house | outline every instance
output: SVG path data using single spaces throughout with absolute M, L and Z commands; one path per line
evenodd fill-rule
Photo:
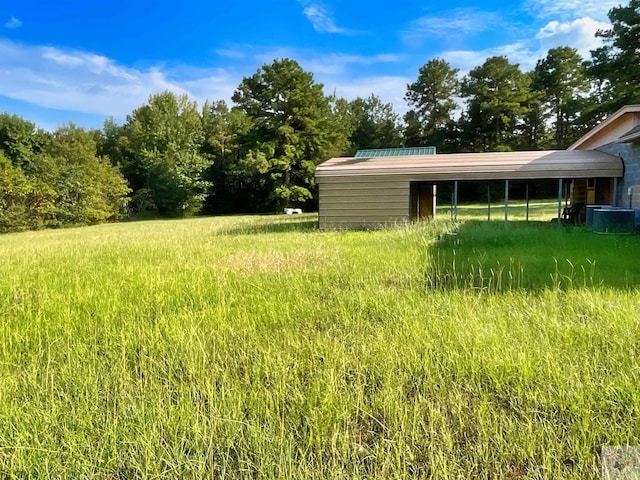
M 624 165 L 623 176 L 618 178 L 612 188 L 615 192 L 615 196 L 609 202 L 597 195 L 599 185 L 597 178 L 576 182 L 574 194 L 571 199 L 576 202 L 581 201 L 586 204 L 592 204 L 609 203 L 615 206 L 640 209 L 640 105 L 629 105 L 622 108 L 607 118 L 568 148 L 568 150 L 580 151 L 593 150 L 599 151 L 620 157 Z
M 452 201 L 454 212 L 457 207 L 458 182 L 503 180 L 505 184 L 505 201 L 508 202 L 509 181 L 535 182 L 542 180 L 557 180 L 559 196 L 558 218 L 562 211 L 561 206 L 564 189 L 568 184 L 572 202 L 628 206 L 630 201 L 635 208 L 640 208 L 640 105 L 625 107 L 608 118 L 564 151 L 489 152 L 483 153 L 443 154 L 415 149 L 388 149 L 383 151 L 369 150 L 360 152 L 354 157 L 329 159 L 316 168 L 316 179 L 319 189 L 319 225 L 321 229 L 378 228 L 385 225 L 396 224 L 433 216 L 435 212 L 435 185 L 442 182 L 452 182 L 454 195 Z

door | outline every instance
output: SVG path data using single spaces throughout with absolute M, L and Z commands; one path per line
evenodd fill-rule
M 596 203 L 596 183 L 595 178 L 589 178 L 587 181 L 587 204 L 591 205 Z
M 418 214 L 418 218 L 423 219 L 431 218 L 433 215 L 433 200 L 432 185 L 424 184 L 419 184 L 419 195 Z

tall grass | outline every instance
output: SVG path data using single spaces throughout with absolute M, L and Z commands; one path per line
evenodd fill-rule
M 526 201 L 510 199 L 507 209 L 507 217 L 509 221 L 526 221 L 546 222 L 558 217 L 558 205 L 557 200 L 551 199 L 537 199 L 529 201 L 528 217 L 527 214 Z M 499 222 L 504 221 L 505 215 L 505 206 L 503 202 L 493 202 L 489 209 L 487 204 L 471 203 L 464 203 L 458 204 L 455 215 L 459 221 L 476 220 L 489 220 Z M 452 205 L 445 205 L 438 205 L 437 210 L 436 219 L 451 220 L 454 214 Z
M 428 286 L 440 288 L 461 288 L 486 290 L 491 292 L 518 289 L 537 290 L 547 288 L 566 290 L 577 286 L 586 287 L 604 286 L 625 289 L 636 289 L 640 284 L 640 270 L 635 263 L 635 257 L 640 249 L 639 237 L 616 236 L 604 237 L 588 232 L 584 228 L 537 222 L 529 224 L 523 222 L 509 223 L 468 221 L 455 230 L 440 236 L 429 252 L 430 258 L 426 272 Z
M 584 256 L 596 264 L 592 281 L 565 285 L 529 284 L 510 289 L 429 288 L 428 273 L 438 258 L 450 256 L 449 246 L 474 265 L 473 251 L 484 252 L 487 263 L 506 257 L 490 246 L 507 240 L 482 224 L 456 227 L 444 221 L 377 232 L 317 232 L 313 215 L 294 217 L 229 217 L 95 226 L 88 228 L 0 236 L 0 476 L 11 478 L 276 478 L 597 478 L 602 445 L 640 443 L 639 297 L 636 291 L 638 240 L 596 237 L 607 243 L 583 251 L 580 231 L 558 229 L 553 255 L 560 265 L 569 258 L 577 269 Z M 545 249 L 536 267 L 524 266 L 524 273 L 554 274 Z M 617 256 L 627 258 L 608 274 L 605 265 Z M 541 230 L 537 238 L 547 238 L 551 230 Z M 505 235 L 520 235 L 513 227 Z

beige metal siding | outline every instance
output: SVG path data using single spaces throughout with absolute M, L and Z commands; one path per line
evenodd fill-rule
M 339 177 L 335 176 L 327 179 L 319 185 L 319 228 L 327 229 L 378 228 L 382 226 L 406 222 L 409 218 L 409 182 L 400 180 L 391 180 L 387 177 Z

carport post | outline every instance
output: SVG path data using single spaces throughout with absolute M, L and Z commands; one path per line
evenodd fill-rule
M 505 206 L 504 219 L 506 223 L 508 220 L 508 212 L 509 184 L 509 180 L 505 180 Z
M 432 188 L 432 218 L 435 219 L 436 217 L 437 195 L 437 185 L 433 183 Z
M 457 215 L 458 197 L 458 180 L 454 181 L 454 206 L 453 210 L 454 214 L 454 221 L 457 221 Z
M 487 186 L 488 207 L 488 221 L 492 220 L 491 219 L 491 211 L 490 192 L 490 183 L 488 183 Z
M 526 220 L 528 223 L 529 219 L 529 184 L 527 181 L 526 186 Z
M 563 189 L 563 178 L 559 179 L 558 194 L 558 221 L 557 219 L 559 226 L 561 223 L 562 205 Z

